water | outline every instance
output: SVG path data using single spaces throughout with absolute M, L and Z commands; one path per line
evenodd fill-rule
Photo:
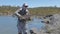
M 17 25 L 16 27 L 17 23 L 17 19 L 13 17 L 9 16 L 0 16 L 0 34 L 17 34 Z M 28 30 L 32 29 L 34 27 L 38 29 L 38 30 L 42 28 L 43 26 L 44 28 L 44 24 L 42 22 L 41 24 L 41 19 L 33 18 L 33 21 L 30 21 L 29 24 L 28 22 L 26 26 Z

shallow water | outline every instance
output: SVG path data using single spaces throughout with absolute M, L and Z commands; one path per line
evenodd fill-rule
M 17 18 L 9 16 L 0 16 L 0 34 L 17 34 L 18 30 L 17 29 L 17 25 L 16 27 L 17 23 Z M 27 28 L 27 30 L 29 30 L 33 28 L 33 27 L 38 29 L 38 30 L 42 28 L 43 26 L 44 28 L 44 24 L 40 22 L 42 21 L 42 19 L 34 18 L 33 19 L 33 20 L 28 22 L 26 26 Z

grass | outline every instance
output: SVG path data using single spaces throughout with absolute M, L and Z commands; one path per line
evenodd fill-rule
M 34 8 L 29 8 L 30 13 L 33 15 L 43 15 L 41 16 L 52 14 L 60 13 L 60 8 L 58 7 L 38 7 Z M 15 7 L 16 6 L 0 6 L 0 13 L 5 13 L 9 14 L 10 13 L 14 13 L 17 9 L 21 8 L 19 6 Z

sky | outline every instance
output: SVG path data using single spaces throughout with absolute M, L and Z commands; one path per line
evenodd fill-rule
M 21 6 L 20 7 L 24 4 L 22 3 L 27 3 L 29 7 L 42 7 L 55 6 L 60 7 L 60 0 L 0 0 L 0 6 L 5 5 L 17 6 Z

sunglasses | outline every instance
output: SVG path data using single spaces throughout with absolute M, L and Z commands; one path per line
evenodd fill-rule
M 24 6 L 27 7 L 29 6 Z

